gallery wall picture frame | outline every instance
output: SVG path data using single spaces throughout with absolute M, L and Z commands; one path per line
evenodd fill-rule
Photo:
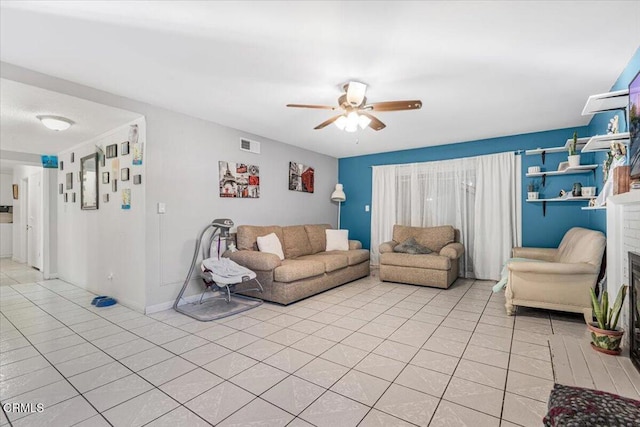
M 130 148 L 129 141 L 125 141 L 121 143 L 120 151 L 122 156 L 130 154 Z
M 80 182 L 82 181 L 82 174 L 80 170 L 77 175 L 77 181 Z
M 64 201 L 65 203 L 68 202 L 68 193 L 64 193 Z
M 60 183 L 59 186 L 59 193 L 60 195 L 64 194 L 64 184 Z
M 74 163 L 75 159 L 75 155 L 73 151 L 71 154 L 70 152 L 70 163 Z
M 104 194 L 103 195 L 103 203 L 108 203 L 109 201 L 109 195 L 110 194 L 106 193 Z
M 295 162 L 289 162 L 289 190 L 310 193 L 314 193 L 314 168 L 304 164 Z
M 74 191 L 72 194 L 72 202 L 75 203 L 76 203 L 76 194 Z
M 130 171 L 129 168 L 122 168 L 120 172 L 120 180 L 123 181 L 129 181 L 129 175 Z
M 71 172 L 70 172 L 66 174 L 66 189 L 69 190 L 73 189 L 73 175 L 75 175 Z
M 114 158 L 118 156 L 118 145 L 116 144 L 111 144 L 106 147 L 106 158 Z
M 81 171 L 82 179 L 80 187 L 80 201 L 82 210 L 94 210 L 98 209 L 99 193 L 99 180 L 98 157 L 97 153 L 94 153 L 81 158 Z
M 136 185 L 140 185 L 142 181 L 141 176 L 141 174 L 138 174 L 133 176 L 133 184 Z
M 109 184 L 110 180 L 110 176 L 109 172 L 103 172 L 102 175 L 102 183 L 105 184 Z
M 19 196 L 19 185 L 17 184 L 13 184 L 12 186 L 13 198 L 14 200 L 18 200 Z
M 62 171 L 64 170 L 64 163 L 65 162 L 61 161 L 59 163 L 59 170 Z
M 221 198 L 260 198 L 260 187 L 259 166 L 250 164 L 229 162 L 225 161 L 219 161 L 219 192 Z
M 118 183 L 117 179 L 114 179 L 111 181 L 112 185 L 112 192 L 117 192 L 117 187 L 118 189 L 117 181 Z

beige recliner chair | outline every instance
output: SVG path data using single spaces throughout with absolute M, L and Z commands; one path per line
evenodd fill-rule
M 508 315 L 514 315 L 515 306 L 524 306 L 579 313 L 589 315 L 591 308 L 590 288 L 595 288 L 606 244 L 606 238 L 602 232 L 576 227 L 566 233 L 557 249 L 551 248 L 534 248 L 518 247 L 513 249 L 513 257 L 541 260 L 545 262 L 511 262 L 508 266 L 508 281 L 506 289 L 506 310 Z
M 430 286 L 442 288 L 447 288 L 457 279 L 459 270 L 459 260 L 464 252 L 464 246 L 458 242 L 460 233 L 451 226 L 421 227 L 414 227 L 399 225 L 394 225 L 393 232 L 393 240 L 379 245 L 380 258 L 379 263 L 379 269 L 380 279 L 384 281 L 397 282 L 425 286 Z M 426 254 L 420 254 L 400 253 L 396 252 L 395 248 L 412 237 L 417 244 L 427 247 L 432 253 Z

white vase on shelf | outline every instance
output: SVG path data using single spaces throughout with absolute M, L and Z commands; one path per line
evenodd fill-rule
M 577 155 L 569 155 L 568 157 L 569 167 L 576 167 L 580 166 L 580 154 L 575 154 Z

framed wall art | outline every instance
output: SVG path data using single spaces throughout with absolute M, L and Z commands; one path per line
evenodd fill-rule
M 110 194 L 106 193 L 104 194 L 103 195 L 103 203 L 108 203 L 109 201 L 109 195 Z
M 114 179 L 111 181 L 112 185 L 112 192 L 117 192 L 117 187 L 118 189 L 117 183 L 117 179 Z
M 105 184 L 109 184 L 110 180 L 110 177 L 109 172 L 103 172 L 102 175 L 102 183 Z
M 130 150 L 129 141 L 125 141 L 121 143 L 120 148 L 120 152 L 122 156 L 130 154 Z
M 259 166 L 233 162 L 219 161 L 219 189 L 220 197 L 227 198 L 259 198 L 260 192 Z
M 116 144 L 111 144 L 106 147 L 106 158 L 114 158 L 118 156 L 118 145 Z
M 293 162 L 289 162 L 289 190 L 302 192 L 313 193 L 314 191 L 314 168 L 300 163 Z
M 139 174 L 133 176 L 133 183 L 134 185 L 138 185 L 141 184 L 141 175 Z
M 82 179 L 80 191 L 81 195 L 81 210 L 93 210 L 98 209 L 98 199 L 99 195 L 98 182 L 98 157 L 96 153 L 86 156 L 81 159 L 81 173 Z
M 129 181 L 129 168 L 122 168 L 120 171 L 120 180 L 123 181 Z
M 61 196 L 64 192 L 64 184 L 60 183 L 59 186 L 59 193 Z
M 74 173 L 70 172 L 66 174 L 66 189 L 68 190 L 73 189 L 73 174 Z
M 19 194 L 19 185 L 17 184 L 13 184 L 12 186 L 13 198 L 14 200 L 18 200 Z M 60 189 L 62 189 L 62 184 L 60 184 Z

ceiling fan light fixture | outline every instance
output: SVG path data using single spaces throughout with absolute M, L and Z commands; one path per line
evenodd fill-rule
M 344 116 L 340 116 L 334 123 L 340 130 L 345 130 L 345 129 L 347 122 L 347 118 L 343 115 Z
M 365 93 L 367 86 L 362 83 L 353 81 L 348 83 L 347 94 L 347 101 L 350 105 L 355 107 L 360 106 L 364 99 Z
M 36 116 L 41 122 L 44 126 L 51 130 L 56 131 L 63 131 L 68 129 L 75 123 L 69 119 L 60 116 L 44 115 L 40 115 Z
M 359 125 L 361 129 L 365 129 L 371 123 L 371 119 L 368 117 L 364 115 L 359 115 L 358 120 L 358 125 Z
M 349 132 L 353 132 L 357 131 L 360 117 L 354 110 L 347 115 L 346 122 L 345 131 Z

